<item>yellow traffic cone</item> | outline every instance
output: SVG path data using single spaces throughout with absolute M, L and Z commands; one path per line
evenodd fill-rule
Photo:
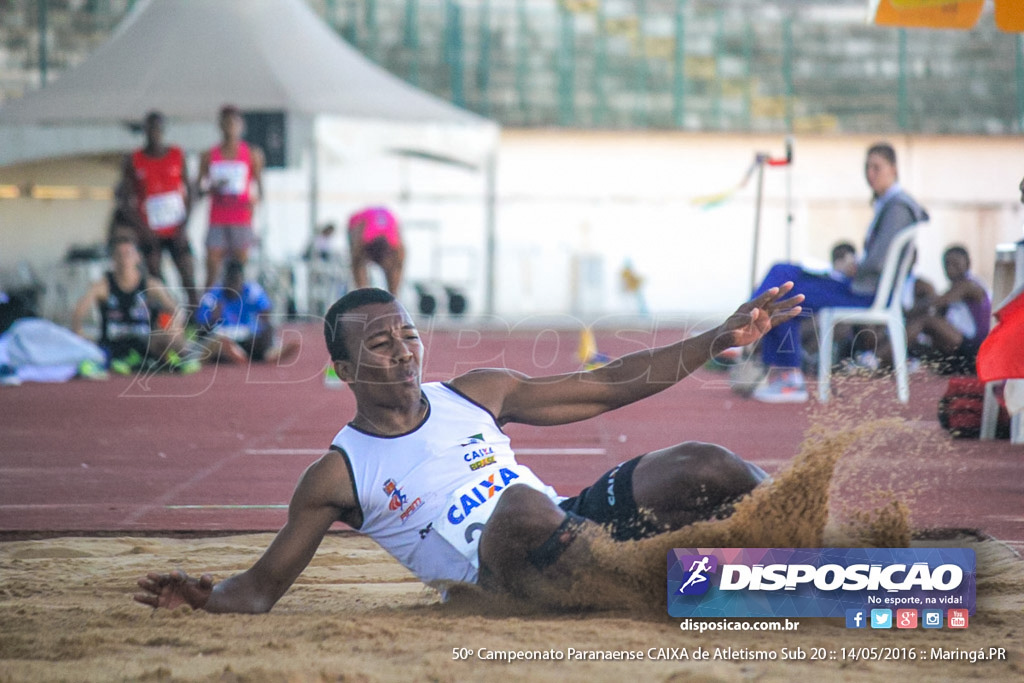
M 599 352 L 594 334 L 589 328 L 585 328 L 581 333 L 577 355 L 582 365 L 584 370 L 593 370 L 603 365 L 609 361 L 609 357 Z

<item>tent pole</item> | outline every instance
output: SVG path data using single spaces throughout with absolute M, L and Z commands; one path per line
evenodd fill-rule
M 47 86 L 48 74 L 48 46 L 47 42 L 48 24 L 48 0 L 39 0 L 38 5 L 38 54 L 39 64 L 40 88 Z
M 309 202 L 310 235 L 314 237 L 317 233 L 319 220 L 318 209 L 319 193 L 318 148 L 315 131 L 310 150 Z
M 492 150 L 488 155 L 486 162 L 485 219 L 486 244 L 485 267 L 485 313 L 489 316 L 495 315 L 496 259 L 496 158 L 497 154 L 496 150 Z

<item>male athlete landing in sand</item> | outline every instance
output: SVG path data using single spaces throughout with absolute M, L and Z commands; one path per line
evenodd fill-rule
M 339 520 L 370 536 L 424 582 L 442 589 L 458 581 L 526 597 L 566 584 L 584 566 L 591 528 L 604 524 L 616 540 L 640 538 L 719 515 L 764 479 L 764 472 L 717 445 L 689 441 L 621 463 L 575 497 L 563 500 L 517 460 L 500 426 L 512 422 L 536 425 L 556 425 L 587 419 L 654 394 L 674 384 L 723 349 L 754 343 L 770 328 L 797 315 L 802 295 L 783 299 L 793 285 L 786 283 L 743 305 L 718 328 L 674 344 L 630 354 L 597 369 L 535 379 L 508 369 L 476 369 L 444 383 L 420 383 L 423 347 L 410 314 L 385 290 L 357 289 L 333 304 L 325 318 L 325 337 L 336 372 L 355 394 L 357 414 L 337 435 L 328 453 L 307 469 L 293 493 L 286 524 L 253 568 L 215 584 L 208 573 L 195 580 L 179 571 L 147 575 L 135 600 L 152 606 L 172 608 L 185 604 L 212 612 L 268 612 L 309 563 L 330 526 Z

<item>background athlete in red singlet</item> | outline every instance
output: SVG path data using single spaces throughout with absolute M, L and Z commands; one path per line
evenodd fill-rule
M 195 289 L 194 261 L 186 230 L 191 204 L 191 196 L 184 153 L 179 147 L 164 145 L 164 117 L 159 111 L 150 111 L 144 120 L 145 145 L 125 158 L 118 193 L 118 224 L 131 226 L 149 272 L 153 276 L 162 279 L 161 261 L 164 250 L 170 253 L 193 308 L 198 305 L 198 295 Z
M 253 211 L 257 202 L 263 195 L 262 172 L 264 165 L 264 155 L 261 149 L 242 140 L 244 124 L 240 110 L 232 105 L 226 105 L 220 110 L 219 123 L 222 133 L 222 142 L 204 153 L 201 158 L 199 176 L 199 191 L 211 193 L 209 228 L 206 243 L 206 289 L 211 288 L 221 275 L 221 266 L 226 257 L 246 264 L 250 247 L 256 242 L 252 223 Z M 251 192 L 253 183 L 256 187 L 256 193 Z

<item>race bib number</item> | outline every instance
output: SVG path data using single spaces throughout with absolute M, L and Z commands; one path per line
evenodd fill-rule
M 524 484 L 546 493 L 550 489 L 528 469 L 522 466 L 510 464 L 495 471 L 486 476 L 481 475 L 474 481 L 462 487 L 449 496 L 440 523 L 435 525 L 435 529 L 475 567 L 479 567 L 477 548 L 479 539 L 502 491 L 513 484 Z
M 248 171 L 248 166 L 245 162 L 237 160 L 221 160 L 211 162 L 210 171 L 210 177 L 214 190 L 221 195 L 244 195 L 247 189 Z
M 152 230 L 161 230 L 178 226 L 184 222 L 186 215 L 184 199 L 180 192 L 167 192 L 150 196 L 145 201 L 146 216 L 149 226 Z

